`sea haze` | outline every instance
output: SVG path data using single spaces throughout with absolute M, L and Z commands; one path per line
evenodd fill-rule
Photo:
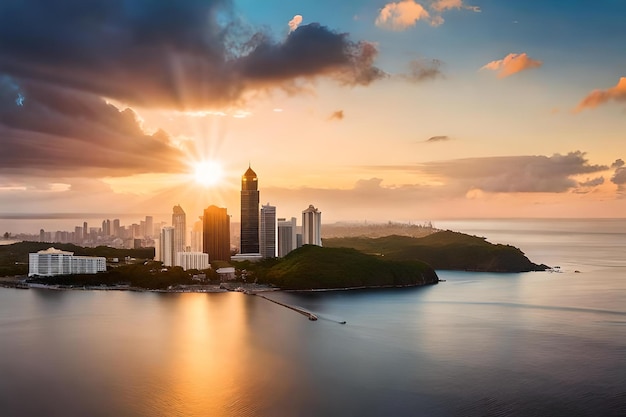
M 586 416 L 621 416 L 626 414 L 626 258 L 626 220 L 581 221 L 506 220 L 455 223 L 449 228 L 481 235 L 493 242 L 518 245 L 533 261 L 559 267 L 563 272 L 500 274 L 437 271 L 443 282 L 434 286 L 392 290 L 370 290 L 303 293 L 272 293 L 267 296 L 314 312 L 321 318 L 315 323 L 290 310 L 257 297 L 237 293 L 215 294 L 169 294 L 105 291 L 0 290 L 0 416 L 349 416 L 483 416 L 487 415 Z

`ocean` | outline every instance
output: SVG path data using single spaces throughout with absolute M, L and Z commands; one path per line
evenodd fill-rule
M 535 262 L 560 267 L 561 272 L 538 272 L 515 274 L 437 271 L 443 282 L 433 286 L 397 289 L 297 293 L 269 292 L 268 297 L 313 311 L 320 319 L 314 322 L 295 312 L 258 297 L 235 293 L 213 294 L 174 294 L 141 292 L 24 290 L 0 288 L 0 416 L 477 416 L 626 416 L 626 220 L 532 220 L 495 220 L 433 221 L 433 226 L 483 236 L 492 242 L 518 246 Z

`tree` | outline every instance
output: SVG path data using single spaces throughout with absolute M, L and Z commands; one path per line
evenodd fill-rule
M 3 236 L 4 238 L 4 239 L 8 240 L 10 238 L 11 234 L 9 232 L 5 232 Z

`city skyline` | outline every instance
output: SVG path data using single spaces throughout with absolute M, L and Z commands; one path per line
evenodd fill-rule
M 0 127 L 0 218 L 16 213 L 102 213 L 168 213 L 174 201 L 191 213 L 201 213 L 208 203 L 227 208 L 238 219 L 240 167 L 252 164 L 263 176 L 263 199 L 280 208 L 279 217 L 301 212 L 303 202 L 313 202 L 324 209 L 325 221 L 421 221 L 447 218 L 506 217 L 622 217 L 626 209 L 626 124 L 626 57 L 623 53 L 625 2 L 601 1 L 592 5 L 555 2 L 430 0 L 332 2 L 328 0 L 291 4 L 270 0 L 261 4 L 249 0 L 178 2 L 160 6 L 128 8 L 102 0 L 92 0 L 92 7 L 69 9 L 59 3 L 26 1 L 0 5 Z M 38 39 L 46 40 L 46 50 L 42 52 Z M 45 19 L 33 19 L 34 9 Z

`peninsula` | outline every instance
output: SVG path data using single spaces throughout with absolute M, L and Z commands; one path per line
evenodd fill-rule
M 365 253 L 381 256 L 387 259 L 398 261 L 420 260 L 438 270 L 455 270 L 489 272 L 519 272 L 542 271 L 550 268 L 545 265 L 539 265 L 530 261 L 520 249 L 510 245 L 492 244 L 484 238 L 451 231 L 439 231 L 423 237 L 412 237 L 395 235 L 377 238 L 357 237 L 334 238 L 324 239 L 324 247 L 344 247 L 353 248 Z

